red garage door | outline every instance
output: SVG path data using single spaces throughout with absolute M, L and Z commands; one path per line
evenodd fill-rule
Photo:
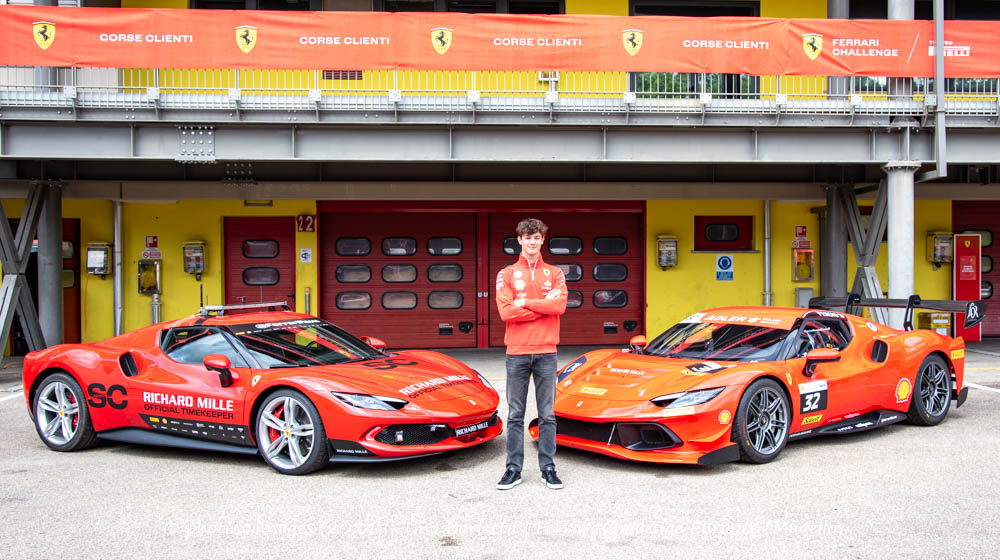
M 295 225 L 293 217 L 226 217 L 224 221 L 225 238 L 226 304 L 274 301 L 287 301 L 294 309 L 295 289 Z
M 982 323 L 982 336 L 1000 336 L 1000 306 L 995 305 L 994 291 L 1000 286 L 1000 269 L 996 268 L 1000 261 L 1000 241 L 996 238 L 1000 230 L 1000 202 L 992 201 L 953 201 L 953 233 L 979 233 L 981 240 L 982 272 L 981 297 L 987 304 L 986 317 Z
M 520 251 L 515 232 L 516 224 L 524 217 L 537 217 L 550 226 L 542 258 L 548 263 L 560 266 L 565 274 L 570 295 L 568 309 L 561 322 L 561 344 L 625 344 L 632 335 L 641 333 L 643 300 L 642 285 L 643 272 L 641 235 L 643 217 L 641 213 L 589 213 L 584 211 L 552 213 L 491 213 L 489 224 L 489 269 L 492 275 L 517 259 Z M 505 328 L 494 303 L 495 288 L 490 282 L 490 346 L 502 346 Z
M 408 213 L 334 212 L 321 215 L 321 316 L 355 334 L 382 337 L 392 348 L 411 347 L 475 347 L 477 342 L 476 239 L 476 214 L 471 212 L 436 213 L 432 212 Z

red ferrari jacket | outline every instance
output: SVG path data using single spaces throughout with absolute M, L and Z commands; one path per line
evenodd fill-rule
M 496 300 L 501 318 L 506 322 L 505 342 L 508 354 L 516 355 L 554 353 L 559 340 L 560 316 L 565 312 L 568 294 L 563 273 L 560 268 L 544 263 L 540 256 L 534 264 L 530 264 L 521 255 L 517 262 L 502 269 L 496 278 Z M 514 300 L 525 299 L 524 306 L 515 306 Z

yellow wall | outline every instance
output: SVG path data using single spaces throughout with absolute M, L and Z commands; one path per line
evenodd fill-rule
M 144 249 L 145 235 L 157 235 L 163 258 L 161 266 L 161 320 L 169 320 L 190 315 L 197 311 L 199 304 L 199 284 L 192 275 L 183 272 L 182 243 L 191 240 L 202 240 L 206 242 L 206 271 L 202 277 L 206 305 L 224 304 L 223 292 L 224 288 L 223 216 L 295 216 L 301 214 L 316 214 L 316 203 L 311 201 L 274 201 L 273 207 L 245 207 L 241 201 L 182 201 L 174 203 L 126 203 L 123 208 L 124 244 L 123 251 L 125 316 L 123 330 L 128 331 L 150 324 L 150 310 L 151 296 L 137 294 L 137 263 Z M 312 312 L 316 313 L 317 267 L 318 246 L 315 233 L 297 233 L 295 253 L 296 263 L 296 309 L 304 312 L 305 288 L 310 286 L 312 293 Z M 299 263 L 298 250 L 302 248 L 313 248 L 313 263 Z
M 827 18 L 827 0 L 760 0 L 760 13 L 761 17 L 793 18 Z
M 626 16 L 629 14 L 629 4 L 628 0 L 565 0 L 565 14 L 584 14 L 603 15 Z
M 104 200 L 63 199 L 63 218 L 80 218 L 80 245 L 77 249 L 77 255 L 80 260 L 80 275 L 78 279 L 80 286 L 81 308 L 81 339 L 85 342 L 105 339 L 113 335 L 113 296 L 112 277 L 108 276 L 103 280 L 98 276 L 86 275 L 86 245 L 91 242 L 111 242 L 113 238 L 113 227 L 111 202 Z M 2 201 L 7 218 L 20 218 L 24 203 L 19 199 L 7 199 Z
M 763 289 L 763 202 L 759 200 L 705 201 L 647 201 L 647 304 L 646 333 L 655 336 L 679 320 L 703 308 L 730 305 L 761 305 Z M 772 289 L 775 306 L 790 306 L 794 305 L 794 287 L 813 287 L 815 294 L 819 292 L 818 268 L 813 282 L 792 282 L 791 248 L 795 225 L 807 225 L 807 235 L 815 249 L 819 244 L 818 217 L 809 210 L 818 204 L 771 202 Z M 754 253 L 737 253 L 725 251 L 717 253 L 694 253 L 694 219 L 695 215 L 754 215 Z M 678 266 L 664 271 L 656 265 L 656 236 L 664 234 L 678 236 Z M 734 255 L 734 281 L 715 281 L 715 257 L 721 253 Z

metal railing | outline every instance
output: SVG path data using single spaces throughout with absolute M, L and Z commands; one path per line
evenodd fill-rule
M 925 115 L 929 105 L 936 105 L 931 78 L 788 76 L 758 76 L 727 74 L 597 72 L 558 72 L 289 70 L 137 69 L 0 67 L 0 107 L 46 107 L 203 109 L 355 111 L 520 111 L 668 113 L 684 112 Z M 945 84 L 948 114 L 998 116 L 998 80 L 994 78 L 948 79 Z

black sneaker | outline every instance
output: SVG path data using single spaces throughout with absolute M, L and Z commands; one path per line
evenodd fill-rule
M 507 490 L 512 488 L 522 482 L 521 473 L 518 471 L 511 469 L 507 469 L 502 477 L 495 487 L 499 490 Z
M 548 488 L 553 489 L 559 489 L 563 488 L 563 483 L 557 475 L 555 469 L 547 469 L 542 471 L 541 478 Z

